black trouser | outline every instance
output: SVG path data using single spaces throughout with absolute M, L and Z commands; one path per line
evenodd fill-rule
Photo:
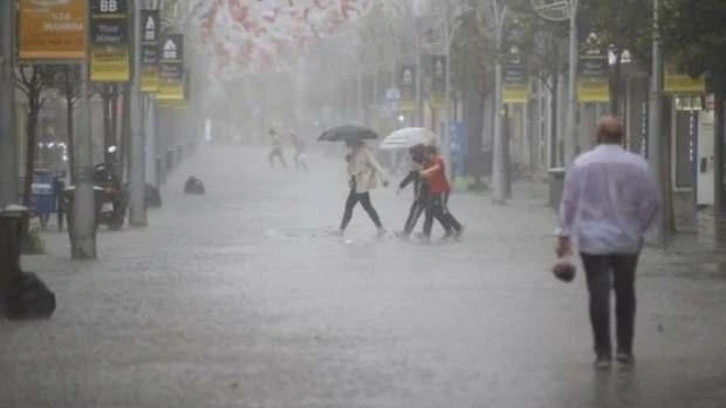
M 344 213 L 340 228 L 341 230 L 345 230 L 350 222 L 355 205 L 360 202 L 364 209 L 366 211 L 373 222 L 379 229 L 383 227 L 378 214 L 370 201 L 370 196 L 368 192 L 364 193 L 356 193 L 354 188 L 352 188 L 346 201 Z
M 447 194 L 430 194 L 429 201 L 426 210 L 426 217 L 424 225 L 424 234 L 426 237 L 430 237 L 434 218 L 436 218 L 442 225 L 447 232 L 450 232 L 451 230 L 460 231 L 462 227 L 456 218 L 449 212 L 446 204 L 447 198 Z
M 413 202 L 410 208 L 409 213 L 404 226 L 404 233 L 408 235 L 412 233 L 421 215 L 426 209 L 427 204 L 425 199 L 421 198 L 416 198 Z
M 617 350 L 628 353 L 632 352 L 636 303 L 634 284 L 639 254 L 625 255 L 591 255 L 583 253 L 581 255 L 587 278 L 587 282 L 590 298 L 589 309 L 594 339 L 594 346 L 596 354 L 607 356 L 612 353 L 610 333 L 610 306 L 611 288 L 615 288 L 616 306 Z
M 283 167 L 287 167 L 287 164 L 283 154 L 282 148 L 280 147 L 273 147 L 273 148 L 270 153 L 268 158 L 271 166 L 274 166 L 274 159 L 277 157 L 281 163 Z

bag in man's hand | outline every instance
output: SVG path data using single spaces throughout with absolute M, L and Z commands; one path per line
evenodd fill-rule
M 565 256 L 559 258 L 553 266 L 552 271 L 556 278 L 564 282 L 568 283 L 573 281 L 575 277 L 576 273 L 576 267 L 570 256 Z

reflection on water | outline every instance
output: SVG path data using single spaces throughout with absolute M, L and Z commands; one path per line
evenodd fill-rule
M 612 371 L 594 371 L 592 380 L 593 388 L 594 406 L 598 408 L 627 408 L 637 406 L 640 395 L 639 394 L 637 371 L 620 369 L 614 367 Z

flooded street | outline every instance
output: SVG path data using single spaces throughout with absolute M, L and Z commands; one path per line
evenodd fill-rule
M 265 149 L 210 146 L 186 162 L 166 185 L 163 208 L 149 212 L 149 229 L 99 233 L 99 261 L 69 262 L 67 235 L 53 232 L 46 235 L 47 256 L 23 258 L 24 269 L 37 272 L 58 295 L 58 309 L 52 319 L 38 323 L 0 323 L 0 406 L 7 407 L 390 407 L 726 407 L 726 313 L 726 275 L 717 256 L 696 264 L 686 250 L 668 252 L 645 251 L 637 279 L 638 305 L 635 350 L 637 365 L 633 371 L 594 372 L 583 271 L 570 286 L 559 282 L 551 276 L 555 221 L 544 194 L 525 185 L 515 187 L 515 199 L 506 207 L 493 207 L 488 196 L 455 193 L 449 206 L 467 228 L 460 242 L 435 240 L 429 245 L 397 239 L 392 233 L 402 228 L 411 198 L 410 190 L 396 196 L 394 185 L 371 194 L 389 234 L 381 239 L 360 206 L 344 239 L 335 235 L 347 192 L 343 159 L 310 155 L 311 173 L 269 168 Z M 206 196 L 183 196 L 182 183 L 192 173 L 207 183 Z

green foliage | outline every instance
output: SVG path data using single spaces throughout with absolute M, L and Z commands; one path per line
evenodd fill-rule
M 615 52 L 621 52 L 628 49 L 633 56 L 641 60 L 648 61 L 650 57 L 653 27 L 652 22 L 652 0 L 580 0 L 578 19 L 578 29 L 580 38 L 585 38 L 591 33 L 595 33 L 601 43 L 611 46 Z
M 669 59 L 693 76 L 698 76 L 707 71 L 715 74 L 726 75 L 726 20 L 726 2 L 722 0 L 668 0 L 664 2 L 661 17 L 660 31 L 664 42 L 664 46 Z
M 493 30 L 486 30 L 486 23 L 474 12 L 463 14 L 456 27 L 451 47 L 452 70 L 451 75 L 453 88 L 463 92 L 469 92 L 486 93 L 493 85 L 493 81 L 486 80 L 493 75 L 493 71 L 496 60 L 496 48 L 493 36 Z
M 28 255 L 41 255 L 46 253 L 44 239 L 41 236 L 41 232 L 39 228 L 34 228 L 29 231 L 25 241 L 21 248 L 23 254 Z

